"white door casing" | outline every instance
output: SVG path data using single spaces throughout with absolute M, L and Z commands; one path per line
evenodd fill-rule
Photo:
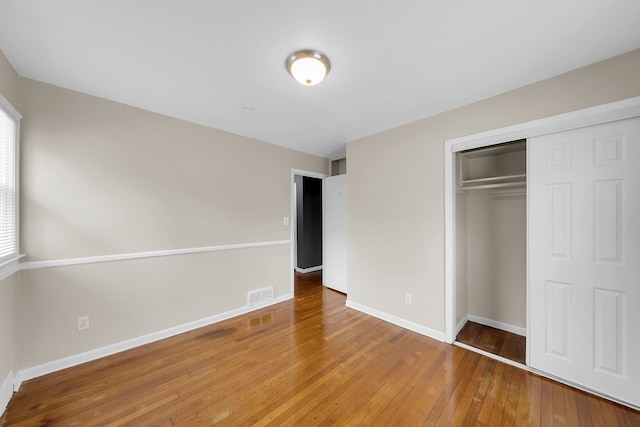
M 531 138 L 527 145 L 528 158 L 529 228 L 528 256 L 529 262 L 529 363 L 531 367 L 636 406 L 640 406 L 640 117 Z

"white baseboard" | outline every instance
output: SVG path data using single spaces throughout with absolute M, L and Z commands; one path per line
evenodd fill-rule
M 462 329 L 469 320 L 469 316 L 468 314 L 464 316 L 464 317 L 456 326 L 454 336 L 454 341 Z
M 296 272 L 301 273 L 308 273 L 317 271 L 322 270 L 323 266 L 322 265 L 318 265 L 320 266 L 316 266 L 307 268 L 302 268 L 296 267 L 295 270 Z
M 291 299 L 294 296 L 290 293 L 282 296 L 247 306 L 167 329 L 106 346 L 39 365 L 23 369 L 18 374 L 20 383 L 44 375 L 74 366 L 137 347 L 209 325 L 241 315 L 272 305 Z
M 526 328 L 520 327 L 506 323 L 470 314 L 464 317 L 469 321 L 470 321 L 498 329 L 516 334 L 522 336 L 526 336 Z
M 20 371 L 18 371 L 13 378 L 13 391 L 14 393 L 19 391 L 23 381 L 22 378 L 22 372 Z
M 444 342 L 446 334 L 398 317 L 360 304 L 347 299 L 346 306 L 372 316 L 412 331 L 439 341 Z
M 454 345 L 465 349 L 482 355 L 509 365 L 512 366 L 529 371 L 531 370 L 525 365 L 507 358 L 501 356 L 496 354 L 491 353 L 476 347 L 456 341 Z
M 7 376 L 4 380 L 0 386 L 0 418 L 3 414 L 12 397 L 13 393 L 13 370 L 10 370 Z

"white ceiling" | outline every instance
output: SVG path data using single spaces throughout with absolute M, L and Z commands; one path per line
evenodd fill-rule
M 640 47 L 640 0 L 327 0 L 315 3 L 297 0 L 0 0 L 0 47 L 21 76 L 30 78 L 250 137 L 330 158 L 343 154 L 347 142 L 602 60 Z M 283 64 L 288 54 L 301 48 L 319 49 L 329 56 L 333 68 L 324 83 L 304 88 L 288 75 Z M 253 111 L 242 109 L 249 104 Z

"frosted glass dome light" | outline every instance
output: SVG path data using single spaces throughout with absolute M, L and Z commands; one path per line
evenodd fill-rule
M 303 50 L 292 53 L 286 60 L 286 67 L 289 73 L 300 83 L 306 86 L 312 86 L 317 84 L 323 80 L 330 70 L 330 63 L 328 58 L 320 52 L 315 50 Z

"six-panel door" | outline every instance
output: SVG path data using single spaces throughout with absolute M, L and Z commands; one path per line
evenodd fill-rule
M 640 117 L 529 139 L 527 147 L 528 153 L 529 292 L 530 326 L 529 363 L 532 367 L 640 407 Z

